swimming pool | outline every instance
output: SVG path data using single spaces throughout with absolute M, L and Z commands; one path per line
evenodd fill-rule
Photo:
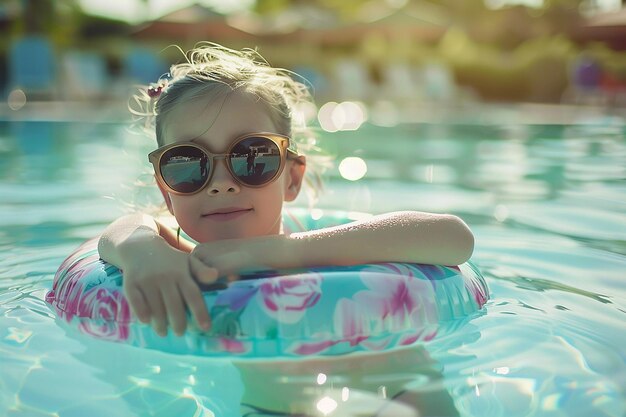
M 309 415 L 462 416 L 625 416 L 626 405 L 626 128 L 619 118 L 606 117 L 580 121 L 572 125 L 403 124 L 391 129 L 366 125 L 358 131 L 323 135 L 321 145 L 338 155 L 362 157 L 368 169 L 364 178 L 355 182 L 343 180 L 336 169 L 329 174 L 328 189 L 317 207 L 377 212 L 402 209 L 458 213 L 471 225 L 477 239 L 473 258 L 490 284 L 491 298 L 485 309 L 454 333 L 421 346 L 370 356 L 365 360 L 359 355 L 328 359 L 243 362 L 173 355 L 90 339 L 61 329 L 42 300 L 61 261 L 81 242 L 98 234 L 105 225 L 132 205 L 155 201 L 156 193 L 135 190 L 133 183 L 150 180 L 146 154 L 153 146 L 147 139 L 129 134 L 121 123 L 0 121 L 0 416 L 192 416 L 285 415 L 279 412 L 307 410 Z

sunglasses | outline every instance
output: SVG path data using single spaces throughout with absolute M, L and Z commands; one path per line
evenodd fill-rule
M 294 159 L 299 156 L 295 148 L 295 144 L 291 143 L 289 137 L 272 133 L 251 133 L 237 138 L 230 145 L 226 153 L 222 154 L 215 154 L 192 142 L 180 142 L 164 146 L 153 151 L 148 156 L 149 161 L 153 164 L 157 180 L 165 188 L 174 194 L 185 195 L 195 194 L 204 188 L 210 181 L 215 169 L 215 159 L 225 159 L 227 167 L 234 180 L 244 186 L 255 188 L 265 186 L 278 178 L 284 168 L 287 159 Z

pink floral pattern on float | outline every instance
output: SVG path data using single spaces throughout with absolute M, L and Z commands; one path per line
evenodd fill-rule
M 79 317 L 88 317 L 92 320 L 84 320 L 80 322 L 79 329 L 85 333 L 96 336 L 102 339 L 110 340 L 123 341 L 129 337 L 129 325 L 131 321 L 131 315 L 128 303 L 121 292 L 116 290 L 110 290 L 106 288 L 94 288 L 87 291 L 81 299 L 78 311 Z
M 309 274 L 295 275 L 285 279 L 269 279 L 259 286 L 259 300 L 265 312 L 276 321 L 289 324 L 296 323 L 301 320 L 309 308 L 313 307 L 319 300 L 321 296 L 321 289 L 322 279 L 321 274 Z
M 436 324 L 438 319 L 436 300 L 433 287 L 428 279 L 415 278 L 413 269 L 405 265 L 379 264 L 363 269 L 359 277 L 367 289 L 356 292 L 351 298 L 343 298 L 337 302 L 333 315 L 333 339 L 315 343 L 304 343 L 296 349 L 296 353 L 302 355 L 318 354 L 339 343 L 347 343 L 352 347 L 361 344 L 371 350 L 383 350 L 394 342 L 391 333 L 400 332 L 408 328 L 414 328 L 416 332 L 399 342 L 404 345 L 412 343 L 421 337 L 430 338 L 434 337 L 433 333 L 422 334 L 429 324 Z M 383 333 L 390 333 L 389 337 L 372 342 L 370 337 Z
M 244 344 L 240 341 L 230 338 L 223 337 L 219 338 L 220 346 L 221 350 L 226 352 L 233 353 L 242 353 L 246 351 Z
M 90 270 L 86 269 L 81 269 L 81 265 L 78 261 L 74 266 L 73 264 L 66 273 L 64 281 L 56 281 L 52 291 L 48 293 L 47 298 L 55 307 L 64 312 L 63 316 L 69 323 L 75 315 L 79 314 L 80 307 L 86 280 L 84 279 Z
M 114 322 L 98 321 L 93 321 L 90 319 L 80 319 L 80 322 L 78 326 L 79 331 L 85 334 L 95 337 L 99 339 L 120 342 L 127 340 L 129 336 L 129 325 Z
M 407 321 L 411 328 L 424 327 L 425 325 L 437 323 L 438 319 L 438 310 L 434 288 L 430 280 L 423 277 L 415 277 L 415 269 L 403 264 L 382 264 L 369 267 L 361 271 L 361 280 L 368 289 L 356 293 L 353 298 L 359 305 L 366 306 L 370 317 L 370 327 L 366 329 L 367 333 L 385 328 L 394 331 L 407 328 Z
M 78 313 L 86 284 L 89 282 L 89 277 L 92 272 L 92 265 L 100 260 L 97 253 L 93 252 L 97 246 L 97 239 L 91 239 L 81 245 L 63 261 L 56 273 L 53 283 L 53 289 L 46 294 L 46 301 L 52 305 L 68 323 Z

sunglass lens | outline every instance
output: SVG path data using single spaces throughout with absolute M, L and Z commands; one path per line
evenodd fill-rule
M 201 150 L 192 146 L 178 146 L 165 152 L 161 158 L 160 169 L 161 175 L 166 184 L 174 190 L 183 193 L 193 193 L 203 186 L 210 172 L 209 160 L 206 154 Z
M 245 184 L 255 186 L 264 184 L 272 180 L 276 175 L 280 168 L 281 157 L 278 145 L 268 138 L 262 137 L 249 137 L 238 142 L 233 148 L 230 157 L 230 165 L 235 176 Z

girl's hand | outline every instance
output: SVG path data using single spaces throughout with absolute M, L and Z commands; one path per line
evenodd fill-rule
M 190 309 L 192 316 L 201 329 L 206 330 L 210 329 L 210 318 L 200 290 L 195 279 L 206 283 L 215 281 L 218 275 L 217 270 L 206 265 L 188 253 L 177 250 L 159 238 L 147 245 L 144 241 L 142 245 L 126 247 L 124 258 L 131 261 L 125 263 L 123 288 L 131 308 L 140 321 L 144 323 L 151 323 L 155 331 L 161 336 L 167 336 L 168 322 L 179 337 L 187 328 L 186 306 Z

